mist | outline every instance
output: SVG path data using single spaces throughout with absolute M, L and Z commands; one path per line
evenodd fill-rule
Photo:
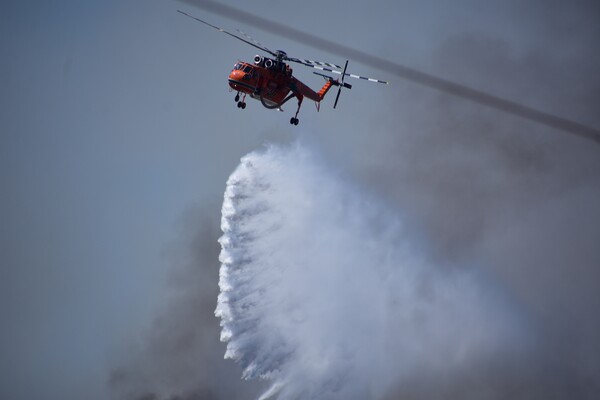
M 237 361 L 244 369 L 244 378 L 263 378 L 273 384 L 261 398 L 346 399 L 382 398 L 392 383 L 408 382 L 423 374 L 451 375 L 474 369 L 478 363 L 493 362 L 525 350 L 528 332 L 515 308 L 502 299 L 504 293 L 488 278 L 465 272 L 449 271 L 427 259 L 422 242 L 403 222 L 402 215 L 387 209 L 339 178 L 304 145 L 297 143 L 285 148 L 273 146 L 245 157 L 228 181 L 223 208 L 221 246 L 220 294 L 216 313 L 222 320 L 221 339 L 228 342 L 226 357 Z

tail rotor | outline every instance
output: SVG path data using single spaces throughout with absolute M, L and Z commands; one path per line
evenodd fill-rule
M 346 88 L 351 89 L 352 86 L 348 84 L 344 83 L 344 80 L 346 75 L 346 71 L 348 64 L 348 60 L 347 60 L 344 67 L 342 74 L 341 81 L 339 84 L 339 88 L 336 97 L 333 108 L 335 109 L 337 105 L 341 92 L 342 87 Z

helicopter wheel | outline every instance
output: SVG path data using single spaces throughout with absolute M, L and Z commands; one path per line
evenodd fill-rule
M 238 102 L 240 99 L 239 92 L 235 97 L 235 101 Z
M 242 102 L 238 101 L 237 103 L 237 107 L 240 108 L 242 108 Z
M 299 121 L 297 118 L 293 117 L 290 120 L 290 124 L 294 125 L 298 125 Z
M 241 103 L 241 108 L 244 109 L 246 108 L 246 103 L 244 102 Z

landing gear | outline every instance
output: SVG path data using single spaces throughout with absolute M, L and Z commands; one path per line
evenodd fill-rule
M 241 100 L 240 101 L 240 96 L 239 91 L 235 97 L 235 101 L 237 102 L 237 107 L 243 109 L 247 108 L 246 107 L 245 98 L 246 98 L 246 94 L 244 93 Z
M 299 121 L 297 117 L 300 110 L 303 98 L 303 96 L 297 94 L 298 100 L 298 108 L 295 114 L 295 116 L 290 119 L 290 124 L 298 126 Z

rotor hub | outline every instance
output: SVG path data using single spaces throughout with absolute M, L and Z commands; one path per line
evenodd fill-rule
M 281 50 L 276 50 L 275 53 L 276 58 L 277 56 L 277 60 L 281 62 L 283 60 L 287 58 L 287 54 L 285 51 Z

